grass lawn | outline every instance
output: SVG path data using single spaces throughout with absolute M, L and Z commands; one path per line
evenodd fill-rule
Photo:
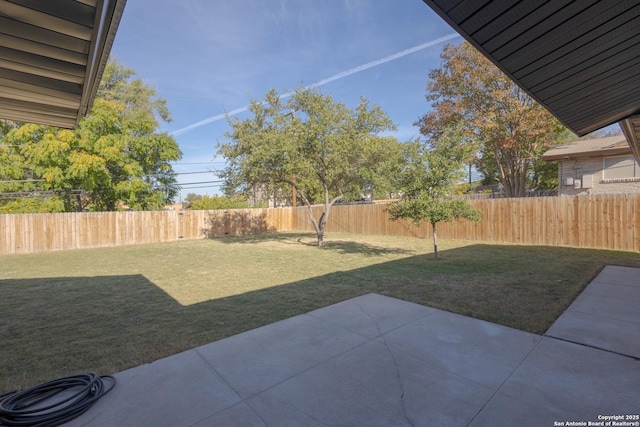
M 440 241 L 441 260 L 433 260 L 430 240 L 396 237 L 329 234 L 325 249 L 314 247 L 315 235 L 295 233 L 177 242 L 0 257 L 0 393 L 67 375 L 84 372 L 111 373 L 369 292 L 374 292 L 478 318 L 536 333 L 543 333 L 606 264 L 640 267 L 640 257 L 637 253 L 579 249 L 488 244 L 465 241 Z

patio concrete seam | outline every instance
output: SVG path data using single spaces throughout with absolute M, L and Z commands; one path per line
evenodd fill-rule
M 249 403 L 247 400 L 256 395 L 257 395 L 272 387 L 270 387 L 246 398 L 246 399 L 242 397 L 239 393 L 227 379 L 219 372 L 211 364 L 199 351 L 199 346 L 193 349 L 198 355 L 215 374 L 219 376 L 224 383 L 230 387 L 240 400 L 240 402 L 209 415 L 209 416 L 191 425 L 194 426 L 202 422 L 207 419 L 211 418 L 220 414 L 242 403 L 243 403 L 250 409 L 252 413 L 256 415 L 265 425 L 269 426 L 270 424 L 258 413 L 255 410 Z M 286 379 L 281 382 L 283 382 L 295 377 L 295 376 Z
M 344 425 L 334 424 L 329 424 L 321 420 L 309 413 L 301 409 L 297 406 L 292 404 L 287 401 L 282 400 L 278 399 L 273 399 L 278 403 L 282 404 L 302 413 L 317 423 L 327 427 L 345 427 Z M 254 408 L 250 404 L 250 402 L 245 402 L 246 405 L 250 407 L 251 410 L 255 413 Z M 273 425 L 264 420 L 261 416 L 260 419 L 269 427 Z M 278 426 L 273 426 L 276 427 Z
M 267 423 L 246 401 L 242 400 L 242 401 L 222 410 L 208 416 L 192 424 L 187 427 L 193 427 L 207 420 L 217 416 L 221 414 L 238 406 L 243 404 L 249 408 L 251 412 L 259 418 L 265 425 L 269 426 L 271 425 Z
M 342 329 L 350 333 L 352 333 L 368 340 L 376 339 L 374 338 L 369 337 L 364 334 L 357 331 L 353 329 L 345 327 L 339 323 L 330 321 L 314 315 L 309 313 L 305 313 L 302 315 L 308 316 L 320 321 L 324 322 L 328 324 Z
M 607 293 L 603 294 L 604 289 L 601 285 L 601 283 L 596 283 L 592 282 L 579 296 L 583 299 L 593 298 L 595 297 L 608 300 L 617 301 L 627 301 L 623 296 L 618 296 L 611 290 L 615 290 L 617 288 L 623 288 L 621 289 L 636 291 L 638 287 L 636 286 L 632 286 L 615 283 L 603 284 L 608 287 L 610 287 L 606 289 Z
M 247 405 L 249 404 L 248 400 L 284 383 L 311 370 L 336 358 L 340 357 L 349 352 L 369 343 L 375 340 L 367 338 L 367 341 L 357 345 L 344 351 L 305 369 L 279 381 L 253 394 L 249 395 L 244 399 L 240 396 L 240 397 Z M 238 392 L 232 388 L 236 393 Z
M 351 328 L 345 326 L 337 322 L 334 322 L 312 314 L 314 312 L 303 313 L 302 315 L 311 317 L 329 324 L 333 326 L 336 326 L 346 331 L 360 336 L 370 341 L 378 338 L 384 335 L 411 324 L 428 316 L 430 316 L 442 310 L 428 306 L 422 306 L 431 309 L 421 315 L 402 324 L 392 328 L 382 334 L 379 324 L 374 318 L 364 311 L 362 306 L 354 302 L 363 312 L 368 317 L 372 319 L 378 331 L 378 336 L 374 337 L 370 337 Z M 389 298 L 397 299 L 397 298 L 387 296 L 382 294 L 370 293 L 371 294 L 377 295 Z M 350 300 L 355 300 L 360 297 L 355 297 Z M 407 301 L 398 299 L 399 301 Z M 344 301 L 350 301 L 349 299 Z
M 429 367 L 434 370 L 437 370 L 462 380 L 470 382 L 478 386 L 491 390 L 492 388 L 491 386 L 478 381 L 476 379 L 470 378 L 462 374 L 448 369 L 444 367 L 433 364 Z M 425 360 L 415 355 L 399 346 L 392 343 L 388 346 L 405 357 L 414 359 L 422 363 L 426 363 Z M 380 339 L 381 337 L 377 338 Z
M 570 312 L 583 314 L 603 319 L 609 319 L 627 323 L 631 323 L 640 325 L 640 321 L 631 320 L 627 319 L 623 320 L 612 316 L 578 309 L 570 307 L 565 310 L 561 316 L 556 319 L 556 323 L 560 319 L 561 319 L 564 314 Z M 547 331 L 554 325 L 552 324 Z
M 543 340 L 544 337 L 540 336 L 541 338 L 534 344 L 530 350 L 521 360 L 518 364 L 504 380 L 495 390 L 487 400 L 467 424 L 467 426 L 471 425 L 476 418 L 480 415 L 485 408 L 494 398 L 498 394 L 502 388 L 529 357 L 531 354 Z M 508 393 L 504 395 L 509 396 Z
M 595 279 L 589 283 L 589 285 L 593 284 L 596 285 L 617 286 L 625 287 L 630 288 L 636 289 L 639 285 L 630 284 L 627 282 L 623 283 L 621 282 L 611 281 L 603 279 L 599 279 L 597 278 Z
M 635 356 L 619 352 L 612 350 L 599 347 L 581 342 L 568 339 L 556 336 L 544 334 L 543 337 L 574 344 L 590 348 L 597 350 L 606 352 L 625 357 L 638 361 L 640 361 L 640 358 Z
M 220 410 L 192 424 L 192 426 L 197 424 L 203 421 L 219 414 L 241 403 L 246 403 L 245 401 L 235 388 L 229 383 L 225 377 L 212 366 L 209 362 L 199 351 L 199 346 L 193 349 L 200 359 L 202 359 L 212 372 L 216 374 L 236 395 L 241 401 L 229 407 Z M 251 408 L 250 408 L 252 412 L 256 412 Z M 258 414 L 255 414 L 261 419 Z
M 391 357 L 393 361 L 394 367 L 396 374 L 397 381 L 401 392 L 400 399 L 402 406 L 403 415 L 412 427 L 415 427 L 415 424 L 408 415 L 406 410 L 405 393 L 404 385 L 400 376 L 400 371 L 397 360 L 395 355 L 392 351 L 383 334 L 380 328 L 379 323 L 363 306 L 363 305 L 356 302 L 356 304 L 365 315 L 370 318 L 376 327 L 378 331 L 378 337 L 381 337 L 384 343 L 384 345 Z
M 224 382 L 236 393 L 241 400 L 244 400 L 238 393 L 235 389 L 226 379 L 221 373 L 216 370 L 214 366 L 212 366 L 210 362 L 200 353 L 199 348 L 200 347 L 197 347 L 193 349 L 196 353 L 215 374 L 221 377 Z

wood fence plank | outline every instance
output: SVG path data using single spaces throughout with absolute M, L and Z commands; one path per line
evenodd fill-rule
M 640 252 L 640 197 L 633 197 L 631 206 L 633 211 L 632 216 L 633 232 L 632 231 L 633 237 L 633 250 Z
M 234 234 L 259 233 L 272 230 L 314 232 L 305 207 L 212 211 L 178 211 L 78 213 L 48 214 L 0 215 L 0 254 L 36 252 L 202 238 Z M 439 226 L 439 235 L 444 238 L 556 246 L 588 247 L 640 251 L 640 194 L 630 195 L 607 195 L 518 199 L 486 199 L 469 202 L 483 213 L 479 224 L 464 220 Z M 329 219 L 327 231 L 419 237 L 431 237 L 431 224 L 408 227 L 406 221 L 390 221 L 385 204 L 365 204 L 361 205 L 341 205 L 333 207 Z M 322 211 L 322 206 L 314 206 L 313 213 L 317 219 Z

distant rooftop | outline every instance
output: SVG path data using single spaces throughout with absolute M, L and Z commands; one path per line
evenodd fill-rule
M 554 147 L 543 154 L 542 159 L 548 161 L 569 158 L 618 155 L 631 154 L 633 153 L 623 134 L 618 136 L 586 140 L 579 140 Z

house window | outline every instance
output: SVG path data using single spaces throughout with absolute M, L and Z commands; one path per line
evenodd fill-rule
M 634 156 L 624 156 L 622 157 L 618 157 L 604 158 L 604 165 L 603 178 L 606 180 L 613 179 L 636 178 L 640 177 L 640 168 Z

